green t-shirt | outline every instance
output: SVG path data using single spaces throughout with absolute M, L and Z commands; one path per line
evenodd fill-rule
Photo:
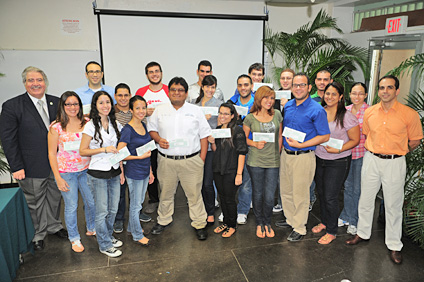
M 265 123 L 258 121 L 252 114 L 248 114 L 243 122 L 246 126 L 250 128 L 251 132 L 274 133 L 274 143 L 268 142 L 265 144 L 264 148 L 260 150 L 253 146 L 249 146 L 249 152 L 247 156 L 247 165 L 254 167 L 268 168 L 272 168 L 279 167 L 280 163 L 280 158 L 279 145 L 278 141 L 279 139 L 278 132 L 279 134 L 280 124 L 283 119 L 281 113 L 278 111 L 274 111 L 273 119 L 269 122 Z

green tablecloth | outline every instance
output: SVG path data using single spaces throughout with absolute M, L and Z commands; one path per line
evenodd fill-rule
M 32 240 L 34 236 L 34 228 L 27 204 L 23 193 L 20 188 L 10 188 L 8 189 L 0 189 L 0 274 L 0 281 L 12 281 L 16 276 L 16 272 L 20 265 L 19 258 L 19 254 L 25 253 L 29 251 L 33 252 Z

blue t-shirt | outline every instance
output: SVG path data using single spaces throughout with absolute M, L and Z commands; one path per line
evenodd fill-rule
M 284 108 L 283 125 L 283 129 L 287 127 L 306 133 L 305 137 L 304 142 L 313 138 L 319 135 L 325 135 L 330 134 L 330 131 L 327 119 L 327 115 L 323 107 L 308 97 L 303 103 L 298 106 L 296 104 L 296 99 L 289 100 L 286 104 Z M 314 146 L 298 149 L 300 148 L 294 148 L 289 146 L 285 138 L 283 139 L 284 148 L 294 151 L 303 150 L 315 150 L 316 146 Z
M 124 126 L 121 132 L 121 137 L 119 142 L 123 142 L 127 143 L 127 147 L 132 156 L 137 156 L 136 149 L 137 148 L 146 144 L 152 140 L 147 130 L 146 125 L 142 123 L 146 131 L 145 135 L 141 135 L 136 132 L 132 126 L 128 124 Z M 125 175 L 129 178 L 136 180 L 142 180 L 149 176 L 150 172 L 150 158 L 146 158 L 141 160 L 131 160 L 127 161 L 125 168 Z

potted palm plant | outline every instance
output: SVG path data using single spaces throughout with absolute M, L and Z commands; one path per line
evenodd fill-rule
M 330 38 L 322 32 L 329 29 L 342 34 L 342 30 L 337 25 L 336 19 L 331 17 L 322 9 L 313 21 L 301 26 L 297 31 L 292 34 L 281 32 L 274 33 L 268 27 L 265 38 L 264 44 L 268 51 L 271 59 L 272 76 L 271 80 L 278 81 L 282 69 L 291 68 L 297 72 L 301 71 L 309 75 L 310 80 L 314 81 L 317 73 L 323 69 L 330 71 L 334 80 L 339 82 L 344 86 L 349 88 L 350 84 L 353 80 L 352 72 L 359 70 L 363 73 L 364 77 L 369 77 L 368 51 L 364 48 L 352 46 L 344 40 L 339 38 Z M 312 89 L 311 93 L 315 92 L 316 89 Z

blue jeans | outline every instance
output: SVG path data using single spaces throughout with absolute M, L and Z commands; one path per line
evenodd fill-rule
M 145 197 L 149 180 L 149 176 L 142 180 L 138 180 L 132 179 L 127 177 L 127 181 L 129 189 L 130 204 L 129 211 L 129 217 L 128 226 L 127 230 L 132 234 L 134 242 L 140 240 L 144 237 L 142 228 L 140 223 L 139 216 Z
M 344 220 L 350 223 L 350 225 L 357 226 L 358 218 L 358 205 L 361 192 L 361 173 L 363 158 L 361 158 L 352 160 L 348 176 L 344 184 L 345 189 L 344 192 L 344 207 L 339 217 Z
M 242 175 L 242 183 L 239 189 L 238 199 L 237 212 L 239 214 L 243 214 L 247 215 L 249 213 L 252 200 L 252 185 L 250 176 L 247 167 L 247 165 L 245 164 Z
M 80 192 L 83 200 L 87 231 L 95 232 L 95 205 L 92 193 L 87 183 L 87 169 L 79 172 L 60 173 L 61 177 L 68 183 L 69 187 L 69 192 L 61 192 L 65 205 L 64 212 L 64 216 L 66 225 L 68 232 L 68 237 L 71 242 L 78 240 L 80 240 L 80 235 L 78 229 L 77 221 L 78 199 L 78 189 Z
M 316 187 L 315 181 L 313 180 L 310 187 L 310 201 L 311 203 L 316 201 L 315 187 Z
M 96 235 L 100 251 L 105 251 L 113 247 L 112 240 L 113 226 L 118 207 L 120 195 L 120 177 L 119 175 L 110 179 L 102 179 L 93 177 L 88 174 L 88 181 L 94 196 L 96 212 L 95 225 L 97 235 Z
M 279 168 L 265 168 L 246 166 L 251 176 L 252 184 L 252 195 L 253 209 L 256 219 L 256 225 L 271 225 L 272 210 L 274 205 L 274 198 L 278 180 L 279 174 Z
M 333 160 L 322 159 L 316 156 L 316 166 L 315 177 L 316 189 L 320 199 L 321 221 L 326 227 L 327 233 L 336 236 L 338 227 L 339 203 L 339 194 L 346 179 L 348 174 L 351 161 L 351 156 Z

